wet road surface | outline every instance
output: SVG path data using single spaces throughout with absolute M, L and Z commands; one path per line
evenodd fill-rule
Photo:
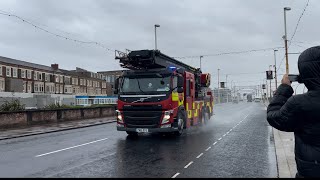
M 115 123 L 53 133 L 0 141 L 0 177 L 173 177 L 177 178 L 184 177 L 277 177 L 277 169 L 272 130 L 265 119 L 265 110 L 263 104 L 242 102 L 238 104 L 224 104 L 215 106 L 215 115 L 206 127 L 195 127 L 185 132 L 181 137 L 167 136 L 162 136 L 155 134 L 141 134 L 138 138 L 130 137 L 124 132 L 117 132 Z

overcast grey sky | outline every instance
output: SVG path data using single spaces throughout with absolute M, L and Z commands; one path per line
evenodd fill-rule
M 49 31 L 65 36 L 79 40 L 99 42 L 112 49 L 125 50 L 154 49 L 154 24 L 162 25 L 158 30 L 158 49 L 170 56 L 189 56 L 255 49 L 278 47 L 284 46 L 283 38 L 284 30 L 283 7 L 289 6 L 293 9 L 287 13 L 288 39 L 292 36 L 294 29 L 307 1 L 308 0 L 173 0 L 28 0 L 0 0 L 0 10 L 18 15 Z M 114 58 L 114 53 L 103 49 L 97 46 L 81 44 L 65 40 L 39 30 L 13 17 L 0 15 L 0 56 L 4 56 L 46 65 L 57 62 L 63 69 L 74 69 L 80 67 L 92 71 L 116 70 L 121 69 L 118 63 Z M 202 62 L 203 72 L 208 72 L 212 74 L 213 87 L 217 86 L 217 68 L 221 69 L 221 79 L 225 81 L 225 74 L 229 74 L 228 81 L 232 80 L 242 85 L 260 84 L 265 76 L 264 71 L 268 70 L 270 64 L 274 64 L 273 50 L 243 54 L 204 57 Z M 319 44 L 319 29 L 320 1 L 316 0 L 311 0 L 297 30 L 295 37 L 289 50 L 291 52 L 300 52 L 309 47 Z M 296 63 L 299 55 L 290 55 L 289 60 L 291 73 L 297 73 Z M 199 58 L 189 58 L 182 61 L 199 68 Z M 277 54 L 278 67 L 285 54 L 282 48 Z M 286 71 L 284 61 L 278 74 L 282 74 Z M 235 75 L 239 73 L 260 73 L 248 75 L 249 74 Z

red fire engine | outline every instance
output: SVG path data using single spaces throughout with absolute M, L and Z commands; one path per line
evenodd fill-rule
M 179 61 L 162 53 L 158 50 L 138 50 L 125 53 L 116 50 L 116 59 L 119 60 L 121 67 L 128 69 L 124 72 L 122 76 L 117 79 L 115 86 L 115 94 L 118 94 L 117 117 L 117 131 L 125 131 L 130 135 L 136 135 L 141 132 L 150 132 L 173 133 L 180 137 L 184 130 L 196 125 L 206 124 L 213 114 L 213 97 L 212 90 L 209 88 L 211 79 L 210 74 L 206 73 L 203 74 L 199 68 L 197 69 Z

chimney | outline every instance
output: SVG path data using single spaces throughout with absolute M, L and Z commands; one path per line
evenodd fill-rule
M 58 70 L 59 69 L 59 65 L 57 64 L 51 64 L 51 68 L 54 70 Z

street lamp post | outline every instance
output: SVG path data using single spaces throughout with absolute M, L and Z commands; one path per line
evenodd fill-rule
M 288 49 L 287 40 L 288 42 L 287 38 L 287 34 L 286 19 L 286 11 L 290 11 L 292 9 L 289 7 L 284 7 L 284 23 L 285 33 L 284 38 L 285 44 L 285 48 L 286 54 L 285 52 L 286 56 L 286 74 L 289 74 L 289 70 L 288 57 Z
M 220 69 L 218 69 L 218 102 L 220 105 L 220 95 L 219 91 L 220 87 L 219 75 Z
M 275 65 L 274 63 L 275 73 L 275 87 L 276 85 L 275 89 L 277 90 L 277 70 L 276 65 L 277 67 L 276 58 L 276 51 L 279 51 L 275 49 L 274 52 L 274 57 Z
M 271 83 L 272 79 L 270 79 L 270 88 L 269 86 L 270 90 L 270 99 L 272 96 L 272 90 Z M 269 70 L 271 70 L 272 66 L 273 65 L 269 65 Z
M 155 50 L 157 50 L 157 35 L 156 31 L 157 27 L 160 27 L 160 25 L 156 24 L 154 25 L 155 29 Z
M 269 98 L 268 95 L 269 97 L 268 92 L 268 86 L 267 79 L 265 79 L 266 81 L 266 97 L 268 102 L 270 102 Z
M 231 80 L 231 84 L 230 88 L 231 90 L 231 94 L 232 98 L 235 96 L 232 85 L 233 85 L 233 80 Z
M 202 65 L 201 67 L 202 61 L 201 61 L 203 57 L 203 56 L 200 56 L 200 69 L 202 69 Z

